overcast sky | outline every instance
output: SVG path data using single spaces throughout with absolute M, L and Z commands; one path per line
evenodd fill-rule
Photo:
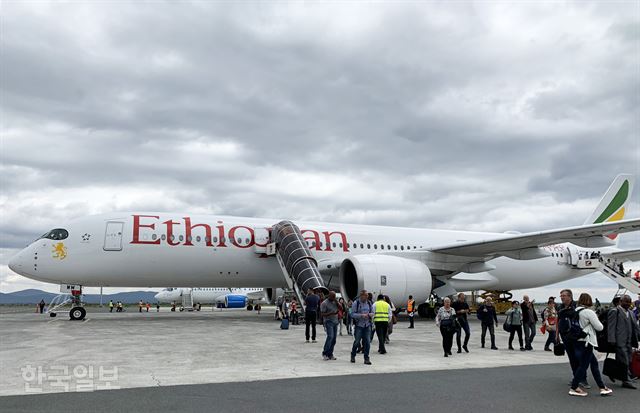
M 102 212 L 129 210 L 179 211 L 389 225 L 496 231 L 528 231 L 583 224 L 616 174 L 624 172 L 640 175 L 640 3 L 503 2 L 351 3 L 114 2 L 56 3 L 3 1 L 1 19 L 1 105 L 2 149 L 0 210 L 1 292 L 31 288 L 58 289 L 14 274 L 5 266 L 10 257 L 36 237 L 71 218 Z M 616 286 L 601 275 L 562 284 L 610 298 Z M 640 247 L 640 234 L 622 235 L 622 247 Z M 538 300 L 557 293 L 559 286 L 534 290 Z M 640 216 L 637 190 L 628 216 Z

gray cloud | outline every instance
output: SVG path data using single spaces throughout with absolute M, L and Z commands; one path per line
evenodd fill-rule
M 497 231 L 527 231 L 582 223 L 615 175 L 624 171 L 640 175 L 639 10 L 629 4 L 530 4 L 514 6 L 498 3 L 457 4 L 346 5 L 183 2 L 58 4 L 5 2 L 2 20 L 2 150 L 0 247 L 15 249 L 68 218 L 100 212 L 135 209 L 172 210 L 378 224 Z M 640 245 L 636 235 L 627 235 L 628 245 Z M 638 191 L 630 213 L 638 216 Z

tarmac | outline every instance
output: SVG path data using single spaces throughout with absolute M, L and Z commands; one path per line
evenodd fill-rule
M 325 335 L 322 326 L 318 326 L 318 343 L 304 343 L 304 325 L 292 325 L 289 330 L 281 330 L 269 307 L 260 314 L 243 310 L 204 310 L 199 312 L 139 312 L 107 313 L 91 307 L 85 322 L 70 321 L 64 313 L 55 318 L 32 313 L 4 312 L 0 317 L 0 397 L 0 411 L 61 411 L 63 406 L 86 406 L 93 411 L 120 409 L 161 411 L 175 409 L 185 411 L 206 410 L 213 406 L 222 411 L 266 411 L 281 410 L 318 411 L 309 407 L 333 401 L 333 411 L 354 411 L 360 398 L 369 401 L 367 411 L 397 411 L 423 404 L 430 407 L 491 407 L 510 406 L 521 411 L 540 411 L 549 401 L 548 408 L 578 408 L 584 411 L 600 406 L 638 409 L 640 392 L 614 387 L 614 397 L 600 398 L 593 389 L 590 403 L 567 396 L 570 373 L 566 358 L 542 351 L 545 337 L 538 332 L 532 352 L 507 351 L 507 333 L 496 328 L 498 351 L 480 348 L 480 324 L 471 316 L 470 353 L 455 354 L 447 359 L 443 357 L 440 335 L 432 320 L 417 320 L 415 329 L 408 329 L 404 319 L 396 325 L 385 355 L 377 354 L 377 339 L 373 343 L 370 366 L 364 365 L 360 354 L 355 365 L 348 361 L 353 338 L 346 335 L 346 326 L 336 345 L 336 361 L 322 361 L 321 353 Z

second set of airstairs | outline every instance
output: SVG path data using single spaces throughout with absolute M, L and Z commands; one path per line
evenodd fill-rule
M 185 310 L 189 311 L 193 311 L 194 307 L 193 306 L 193 302 L 192 289 L 190 288 L 183 288 L 181 294 L 182 303 L 182 308 Z
M 318 268 L 317 262 L 307 244 L 300 230 L 296 225 L 289 221 L 281 221 L 272 228 L 271 233 L 271 244 L 275 249 L 273 252 L 277 259 L 286 281 L 288 285 L 295 293 L 300 305 L 304 306 L 304 299 L 309 289 L 320 291 L 327 294 L 328 290 L 326 287 Z
M 589 258 L 579 259 L 573 266 L 579 269 L 592 269 L 600 272 L 618 284 L 619 288 L 619 292 L 625 290 L 635 294 L 640 294 L 640 282 L 634 278 L 631 274 L 627 274 L 620 272 L 616 263 L 611 264 L 606 262 L 607 256 L 603 254 L 602 258 Z

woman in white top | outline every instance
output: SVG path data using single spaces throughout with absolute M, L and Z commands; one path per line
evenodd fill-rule
M 579 383 L 586 382 L 586 378 L 587 370 L 590 368 L 594 379 L 599 387 L 601 396 L 605 396 L 611 394 L 612 390 L 606 387 L 602 379 L 597 360 L 592 350 L 597 346 L 597 341 L 596 332 L 604 329 L 596 314 L 591 308 L 593 304 L 591 296 L 587 292 L 580 295 L 576 309 L 578 315 L 580 326 L 586 337 L 578 339 L 575 348 L 575 356 L 579 363 L 579 367 L 575 370 L 569 394 L 573 396 L 588 396 L 587 392 L 579 387 Z
M 436 324 L 440 329 L 443 340 L 444 357 L 447 357 L 452 354 L 451 350 L 453 343 L 453 338 L 456 328 L 456 311 L 451 306 L 451 301 L 449 297 L 444 298 L 443 307 L 440 307 L 436 316 Z

